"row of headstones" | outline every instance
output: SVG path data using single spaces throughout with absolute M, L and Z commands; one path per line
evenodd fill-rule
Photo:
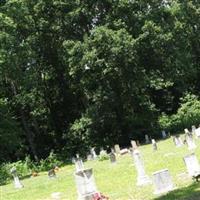
M 93 195 L 97 193 L 99 193 L 96 186 L 93 174 L 93 172 L 92 168 L 88 169 L 85 169 L 83 163 L 81 159 L 77 159 L 75 163 L 76 168 L 75 177 L 79 199 L 82 200 L 92 199 Z M 170 191 L 174 189 L 174 185 L 168 169 L 163 169 L 154 173 L 153 174 L 153 181 L 155 189 L 154 193 L 159 194 Z M 137 186 L 141 186 L 153 183 L 152 182 L 148 175 L 146 174 L 142 158 L 140 153 L 138 149 L 135 149 L 132 153 L 137 173 Z M 196 177 L 200 175 L 200 166 L 198 161 L 194 153 L 193 154 L 185 156 L 184 159 L 185 164 L 188 171 L 188 174 L 193 177 Z

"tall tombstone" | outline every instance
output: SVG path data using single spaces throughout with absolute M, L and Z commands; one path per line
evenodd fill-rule
M 192 134 L 195 134 L 196 130 L 196 126 L 194 125 L 193 124 L 191 128 L 192 130 Z
M 195 177 L 200 174 L 200 166 L 196 156 L 194 153 L 191 154 L 184 157 L 184 162 L 186 166 L 188 173 L 191 177 Z
M 181 140 L 180 136 L 173 136 L 173 140 L 176 147 L 181 147 L 183 144 L 182 140 Z
M 12 167 L 10 171 L 12 176 L 13 176 L 14 180 L 14 185 L 16 189 L 20 189 L 24 187 L 21 183 L 17 174 L 17 171 L 15 167 L 13 167 L 13 169 Z
M 146 185 L 151 183 L 151 181 L 148 175 L 146 175 L 144 166 L 143 161 L 141 157 L 140 152 L 138 150 L 134 150 L 132 154 L 133 156 L 134 161 L 137 173 L 137 185 L 139 186 Z
M 152 146 L 154 151 L 157 151 L 158 147 L 157 149 L 157 144 L 155 140 L 156 139 L 152 139 Z
M 94 194 L 98 193 L 94 178 L 93 174 L 93 170 L 91 169 L 84 169 L 84 170 L 76 172 L 75 173 L 75 179 L 78 195 L 78 200 L 92 200 L 94 195 Z
M 120 154 L 120 148 L 119 144 L 115 144 L 114 147 L 115 152 L 116 154 Z
M 154 194 L 158 194 L 165 193 L 174 189 L 173 183 L 169 172 L 168 169 L 162 169 L 164 170 L 157 171 L 154 173 L 153 174 L 153 180 L 155 189 Z
M 116 156 L 113 150 L 112 150 L 110 154 L 110 162 L 113 164 L 117 163 L 116 162 Z
M 146 133 L 145 136 L 145 143 L 148 144 L 150 143 L 150 140 L 148 135 Z
M 95 148 L 91 148 L 90 152 L 94 160 L 95 159 L 97 158 L 97 155 L 95 151 Z
M 189 150 L 192 150 L 196 148 L 196 145 L 193 139 L 192 135 L 188 134 L 186 136 L 186 140 L 188 147 Z
M 189 130 L 186 128 L 184 130 L 185 134 L 190 134 Z
M 131 144 L 133 149 L 134 150 L 138 148 L 137 144 L 135 140 L 131 140 Z
M 165 130 L 162 130 L 161 135 L 162 133 L 162 137 L 164 140 L 167 136 Z
M 76 158 L 78 159 L 75 159 L 75 165 L 77 173 L 79 171 L 80 171 L 84 170 L 84 165 L 81 159 L 80 158 Z

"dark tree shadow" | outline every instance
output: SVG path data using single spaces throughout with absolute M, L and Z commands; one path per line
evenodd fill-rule
M 174 190 L 162 196 L 160 196 L 154 199 L 155 200 L 200 200 L 200 183 L 194 183 L 190 185 L 189 186 Z

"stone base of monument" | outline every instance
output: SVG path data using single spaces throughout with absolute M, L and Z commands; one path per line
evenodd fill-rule
M 175 189 L 169 172 L 168 169 L 164 169 L 159 171 L 158 171 L 154 173 L 153 174 L 153 180 L 155 188 L 154 194 L 158 195 L 164 193 L 166 193 Z

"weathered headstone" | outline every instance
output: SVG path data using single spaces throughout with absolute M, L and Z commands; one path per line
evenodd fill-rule
M 189 175 L 193 177 L 195 177 L 200 174 L 200 166 L 196 156 L 194 153 L 191 154 L 184 157 L 184 161 Z
M 197 138 L 200 138 L 200 127 L 195 130 L 195 134 Z
M 152 139 L 152 146 L 154 151 L 158 150 L 157 149 L 157 144 L 155 140 L 156 139 Z
M 116 144 L 114 147 L 115 152 L 116 154 L 120 154 L 120 148 L 119 144 Z
M 51 178 L 56 178 L 56 176 L 55 169 L 53 168 L 49 170 L 48 173 L 48 177 Z
M 16 189 L 20 189 L 24 187 L 21 183 L 17 174 L 17 171 L 15 167 L 13 167 L 13 169 L 12 167 L 10 171 L 14 179 L 14 185 Z
M 137 172 L 137 185 L 139 186 L 146 185 L 151 183 L 151 181 L 149 177 L 149 176 L 146 175 L 144 166 L 143 161 L 141 157 L 140 152 L 138 150 L 134 150 L 132 153 L 135 165 Z
M 159 194 L 167 192 L 173 190 L 174 188 L 170 174 L 168 170 L 169 169 L 165 169 L 158 171 L 154 173 L 153 174 L 153 180 L 155 189 L 154 194 Z
M 192 136 L 187 134 L 186 136 L 186 140 L 188 147 L 189 150 L 192 150 L 196 148 L 195 142 L 194 141 L 192 137 Z
M 191 129 L 192 127 L 192 134 L 195 134 L 196 130 L 196 126 L 194 125 L 192 125 Z
M 92 155 L 93 159 L 96 159 L 97 157 L 95 150 L 95 148 L 91 148 L 90 153 Z
M 167 136 L 165 131 L 163 129 L 161 133 L 162 133 L 162 137 L 164 140 Z
M 138 148 L 137 144 L 135 140 L 131 140 L 131 144 L 133 149 L 134 150 Z
M 77 173 L 79 171 L 85 170 L 84 169 L 84 165 L 81 159 L 79 158 L 78 157 L 75 161 L 75 165 Z
M 150 140 L 148 135 L 146 133 L 145 136 L 145 143 L 148 144 L 150 143 Z
M 93 174 L 93 170 L 91 169 L 84 169 L 86 170 L 79 171 L 75 173 L 75 178 L 78 194 L 78 200 L 91 200 L 93 199 L 93 195 L 97 193 L 98 192 L 96 186 Z
M 110 160 L 112 164 L 115 164 L 116 162 L 116 156 L 114 152 L 115 151 L 111 151 L 110 156 Z
M 120 150 L 120 155 L 124 155 L 129 153 L 130 151 L 126 148 Z
M 173 140 L 176 147 L 181 147 L 183 144 L 182 140 L 181 140 L 180 136 L 173 136 Z
M 190 134 L 189 130 L 186 128 L 184 130 L 185 134 Z

